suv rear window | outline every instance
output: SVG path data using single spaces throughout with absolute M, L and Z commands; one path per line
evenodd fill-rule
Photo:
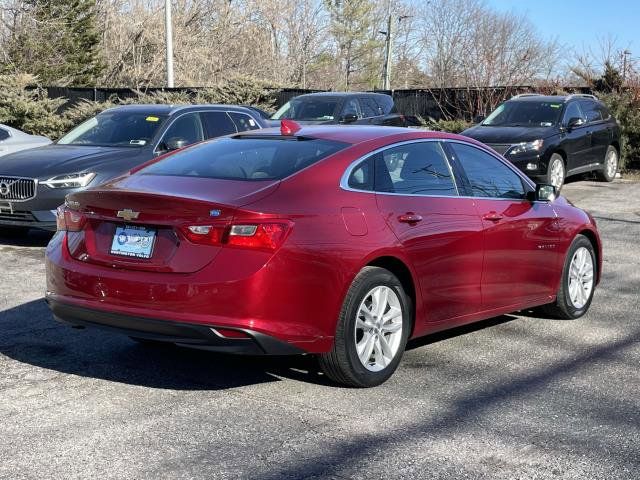
M 140 174 L 201 177 L 223 179 L 253 181 L 281 179 L 299 171 L 349 146 L 345 143 L 319 139 L 302 139 L 264 136 L 258 137 L 223 138 L 197 145 L 178 152 L 140 171 Z

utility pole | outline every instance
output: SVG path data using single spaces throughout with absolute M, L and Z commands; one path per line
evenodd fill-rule
M 393 26 L 393 16 L 389 13 L 387 28 L 386 32 L 380 32 L 385 33 L 386 37 L 385 42 L 385 61 L 383 67 L 383 90 L 390 90 L 391 88 L 390 84 L 391 72 L 391 64 L 392 48 L 393 34 L 392 30 Z
M 168 88 L 174 88 L 173 56 L 172 26 L 171 11 L 171 0 L 165 0 L 165 24 L 166 46 L 166 83 Z
M 626 79 L 627 65 L 627 57 L 632 54 L 629 50 L 625 50 L 622 52 L 623 60 L 622 79 L 624 85 Z

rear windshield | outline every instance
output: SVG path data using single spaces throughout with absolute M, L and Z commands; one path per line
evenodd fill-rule
M 346 143 L 317 139 L 284 139 L 280 137 L 241 137 L 239 138 L 222 138 L 195 146 L 176 153 L 140 171 L 140 174 L 203 177 L 209 178 L 254 181 L 282 179 L 347 147 Z

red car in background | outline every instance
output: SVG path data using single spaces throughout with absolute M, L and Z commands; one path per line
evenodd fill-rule
M 387 380 L 397 367 L 408 339 L 505 313 L 540 306 L 560 318 L 578 318 L 588 311 L 602 266 L 601 244 L 593 218 L 555 194 L 554 186 L 535 186 L 525 175 L 484 145 L 463 136 L 390 127 L 301 126 L 285 119 L 282 128 L 248 132 L 195 145 L 170 154 L 106 184 L 70 195 L 58 214 L 58 231 L 46 249 L 47 300 L 56 318 L 75 326 L 95 326 L 125 333 L 135 339 L 161 341 L 225 352 L 256 354 L 317 354 L 323 371 L 334 381 L 355 386 L 375 386 Z

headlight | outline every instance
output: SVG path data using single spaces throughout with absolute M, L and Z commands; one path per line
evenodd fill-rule
M 50 188 L 78 188 L 85 187 L 95 178 L 96 174 L 94 173 L 75 173 L 73 174 L 66 174 L 53 177 L 46 181 L 40 182 L 40 183 L 49 187 Z
M 544 143 L 542 139 L 541 139 L 530 142 L 525 142 L 514 145 L 509 151 L 509 155 L 515 155 L 527 152 L 537 152 L 541 150 Z

